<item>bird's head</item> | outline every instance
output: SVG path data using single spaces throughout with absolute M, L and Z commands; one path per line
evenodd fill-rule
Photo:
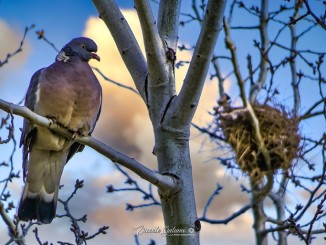
M 100 61 L 100 57 L 94 52 L 97 52 L 97 46 L 95 42 L 91 39 L 84 37 L 80 37 L 78 38 L 72 39 L 70 42 L 63 47 L 57 58 L 58 60 L 58 57 L 60 61 L 60 55 L 66 56 L 68 60 L 71 56 L 76 56 L 80 58 L 85 61 L 89 61 L 91 59 L 95 59 L 99 61 Z M 63 61 L 65 62 L 64 58 Z

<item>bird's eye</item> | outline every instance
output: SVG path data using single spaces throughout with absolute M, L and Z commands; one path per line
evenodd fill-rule
M 83 44 L 81 44 L 81 47 L 84 49 L 87 47 Z

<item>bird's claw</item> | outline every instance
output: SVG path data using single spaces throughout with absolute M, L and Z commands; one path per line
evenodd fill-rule
M 72 135 L 70 141 L 74 141 L 78 134 L 78 132 L 72 132 Z
M 52 117 L 46 117 L 48 118 L 50 122 L 50 126 L 54 125 L 58 125 L 59 124 L 56 118 Z
M 48 118 L 50 122 L 50 126 L 56 125 L 63 128 L 67 128 L 62 124 L 54 117 L 47 116 L 49 117 L 46 118 Z
M 71 131 L 72 135 L 71 137 L 71 141 L 74 141 L 76 138 L 78 136 L 85 137 L 90 135 L 84 134 L 78 130 L 79 131 Z

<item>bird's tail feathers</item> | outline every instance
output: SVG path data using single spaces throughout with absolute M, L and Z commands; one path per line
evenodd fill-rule
M 27 221 L 35 219 L 42 223 L 51 223 L 55 216 L 61 175 L 67 158 L 67 153 L 61 152 L 57 152 L 33 149 L 30 155 L 26 182 L 19 206 L 18 211 L 18 216 L 20 220 Z
M 51 223 L 56 213 L 57 200 L 58 196 L 58 188 L 51 194 L 47 193 L 43 185 L 40 192 L 36 193 L 29 191 L 28 183 L 26 183 L 21 200 L 19 206 L 18 212 L 18 216 L 20 220 L 27 221 L 36 219 L 40 222 L 46 224 Z

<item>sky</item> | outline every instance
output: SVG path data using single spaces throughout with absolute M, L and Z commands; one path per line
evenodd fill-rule
M 0 98 L 16 103 L 23 99 L 31 77 L 35 71 L 52 63 L 56 55 L 56 51 L 46 43 L 38 38 L 34 31 L 44 30 L 47 38 L 59 49 L 74 37 L 83 36 L 92 38 L 98 45 L 101 62 L 91 61 L 91 65 L 99 68 L 107 77 L 133 87 L 131 78 L 121 59 L 111 36 L 103 22 L 98 18 L 98 14 L 91 1 L 68 0 L 49 1 L 33 0 L 1 0 L 0 5 L 0 60 L 4 59 L 8 53 L 16 50 L 23 35 L 26 26 L 36 25 L 28 34 L 23 46 L 23 50 L 0 69 Z M 123 183 L 127 180 L 110 161 L 87 147 L 82 153 L 76 154 L 65 168 L 61 182 L 64 186 L 60 193 L 62 199 L 67 198 L 73 189 L 76 179 L 83 179 L 85 183 L 71 202 L 70 208 L 77 217 L 88 213 L 88 222 L 82 227 L 91 233 L 101 226 L 106 225 L 110 227 L 107 235 L 100 235 L 88 244 L 135 244 L 134 237 L 137 227 L 142 226 L 150 228 L 164 227 L 160 206 L 137 209 L 132 212 L 126 211 L 126 203 L 139 204 L 143 203 L 141 194 L 134 192 L 106 193 L 106 186 L 112 184 L 116 187 L 129 187 Z M 151 154 L 154 140 L 146 108 L 138 95 L 109 83 L 96 74 L 101 82 L 103 93 L 103 107 L 101 116 L 93 135 L 96 138 L 143 163 L 149 168 L 156 169 L 155 159 Z M 214 159 L 219 151 L 216 145 L 196 131 L 192 129 L 191 147 L 197 208 L 200 217 L 206 202 L 218 183 L 224 186 L 223 191 L 212 203 L 208 213 L 211 218 L 222 219 L 231 214 L 248 202 L 248 196 L 240 191 L 239 184 L 247 185 L 247 179 L 238 174 L 237 179 Z M 224 244 L 254 244 L 251 213 L 247 212 L 226 226 L 202 223 L 201 244 L 216 244 L 217 240 Z M 208 124 L 212 118 L 208 113 L 216 103 L 218 93 L 216 80 L 207 80 L 199 107 L 194 119 L 195 123 L 204 126 Z M 54 242 L 60 239 L 73 242 L 73 238 L 68 228 L 70 221 L 63 219 L 55 219 L 52 224 L 40 227 L 41 240 Z M 141 31 L 132 1 L 117 1 L 143 50 Z M 179 42 L 184 43 L 189 47 L 195 43 L 199 30 L 197 23 L 180 29 Z M 232 37 L 238 41 L 239 59 L 244 60 L 249 50 L 253 49 L 252 44 L 254 34 L 244 37 L 241 32 Z M 315 31 L 313 40 L 303 40 L 304 46 L 324 50 L 325 31 L 319 29 Z M 308 134 L 317 136 L 325 127 L 325 121 L 308 121 L 301 129 Z M 291 106 L 292 99 L 285 90 L 289 90 L 288 83 L 279 82 L 279 86 L 283 91 L 278 99 L 282 103 Z M 310 84 L 304 84 L 303 100 L 307 109 L 312 102 L 311 95 L 316 89 Z M 163 245 L 164 239 L 160 234 L 145 234 L 138 237 L 142 244 L 148 244 L 151 238 Z M 22 180 L 16 181 L 9 185 L 14 200 L 18 201 L 22 189 Z M 226 90 L 236 101 L 239 97 L 239 93 L 232 79 L 227 82 Z M 176 71 L 177 89 L 179 89 L 187 70 L 187 64 Z M 0 159 L 9 159 L 12 144 L 0 145 Z M 15 169 L 21 169 L 21 150 L 18 148 L 14 156 Z M 178 60 L 191 60 L 191 50 L 177 53 Z M 0 241 L 7 236 L 4 225 L 0 219 Z M 222 55 L 224 46 L 223 39 L 219 38 L 216 49 Z M 27 238 L 27 244 L 36 244 L 34 235 L 31 231 Z M 143 188 L 149 188 L 147 184 L 128 171 Z M 188 1 L 183 1 L 183 12 L 188 13 L 191 7 Z M 23 120 L 16 115 L 15 127 L 20 128 Z M 286 79 L 289 75 L 285 70 L 277 80 Z M 237 25 L 244 20 L 250 23 L 250 17 L 244 16 Z M 17 129 L 14 136 L 19 140 L 20 134 Z M 58 205 L 58 214 L 63 212 L 61 205 Z M 152 4 L 154 13 L 158 5 Z M 294 236 L 291 241 L 298 241 Z M 0 112 L 0 116 L 5 114 Z

